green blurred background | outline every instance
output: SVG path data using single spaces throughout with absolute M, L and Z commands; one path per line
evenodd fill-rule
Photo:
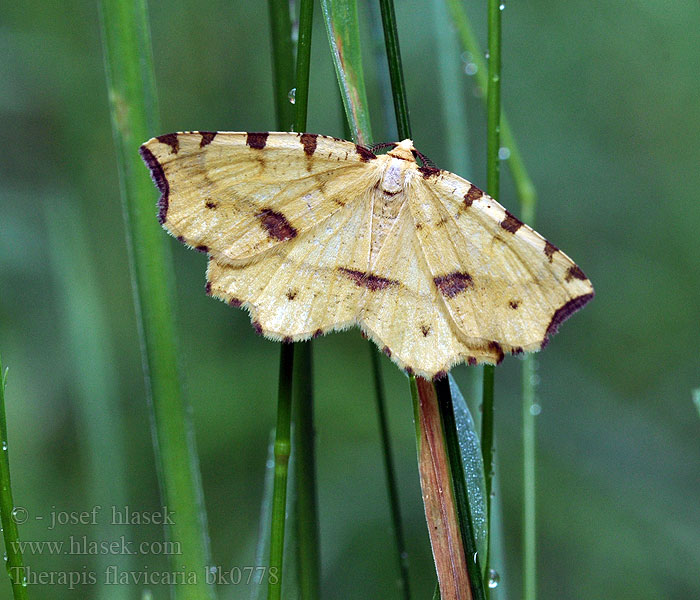
M 690 394 L 698 386 L 700 178 L 700 5 L 694 1 L 530 2 L 507 2 L 503 17 L 503 102 L 539 193 L 537 229 L 576 260 L 596 286 L 597 299 L 567 323 L 539 357 L 539 582 L 541 598 L 691 599 L 700 597 L 700 419 Z M 162 540 L 160 526 L 122 527 L 109 523 L 111 505 L 157 511 L 159 498 L 134 312 L 105 81 L 97 4 L 84 1 L 4 4 L 0 16 L 0 349 L 8 374 L 7 405 L 15 502 L 28 512 L 20 533 L 25 540 Z M 226 570 L 254 564 L 269 435 L 273 426 L 279 345 L 255 336 L 246 314 L 204 296 L 205 258 L 170 239 L 176 270 L 182 372 L 195 423 L 214 563 Z M 396 569 L 366 344 L 355 329 L 314 342 L 319 493 L 325 598 L 397 598 Z M 274 130 L 267 5 L 260 0 L 229 2 L 151 2 L 150 11 L 162 130 Z M 439 5 L 395 0 L 415 145 L 435 162 L 485 187 L 484 107 Z M 507 561 L 501 574 L 508 598 L 520 598 L 521 439 L 518 360 L 510 357 L 497 370 L 497 453 Z M 431 597 L 434 577 L 417 475 L 412 411 L 407 378 L 382 357 L 416 599 Z M 324 26 L 316 9 L 308 130 L 342 137 L 342 114 Z M 359 0 L 367 41 L 363 48 L 376 141 L 396 139 L 374 2 Z M 24 556 L 34 572 L 99 572 L 112 563 L 125 570 L 164 570 L 168 565 L 158 548 L 143 556 L 90 556 L 38 547 Z M 139 598 L 144 587 L 48 584 L 30 587 L 31 598 Z M 97 525 L 50 525 L 52 512 L 89 510 L 102 505 Z M 483 41 L 485 2 L 465 4 Z M 501 202 L 518 215 L 512 183 L 505 167 Z M 251 586 L 221 586 L 221 598 L 251 598 Z M 470 371 L 462 365 L 453 374 L 468 392 Z M 445 142 L 456 126 L 465 132 L 459 147 Z M 0 581 L 0 598 L 10 598 L 9 583 Z M 154 598 L 167 598 L 166 589 L 154 587 Z

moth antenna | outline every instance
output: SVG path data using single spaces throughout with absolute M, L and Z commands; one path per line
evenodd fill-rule
M 369 148 L 372 152 L 377 152 L 375 151 L 380 150 L 389 147 L 395 147 L 397 144 L 394 142 L 382 142 L 384 143 L 379 143 L 371 145 Z
M 423 166 L 427 166 L 433 168 L 437 168 L 435 164 L 427 157 L 415 149 L 414 152 L 421 160 L 423 164 Z

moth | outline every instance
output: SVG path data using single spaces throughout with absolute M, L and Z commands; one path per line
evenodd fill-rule
M 349 141 L 309 133 L 261 132 L 191 132 L 162 135 L 146 142 L 139 150 L 161 194 L 158 204 L 158 221 L 179 241 L 209 255 L 206 292 L 235 306 L 248 309 L 256 332 L 283 342 L 299 341 L 358 325 L 401 369 L 427 378 L 442 377 L 454 364 L 500 363 L 504 355 L 540 350 L 561 323 L 595 296 L 591 282 L 570 258 L 470 182 L 455 174 L 416 162 L 419 154 L 409 139 L 393 144 L 383 156 Z

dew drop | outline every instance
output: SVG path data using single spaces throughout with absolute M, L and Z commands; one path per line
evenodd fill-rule
M 471 76 L 475 75 L 477 73 L 478 69 L 477 65 L 473 62 L 469 62 L 465 64 L 464 69 L 465 74 Z
M 476 565 L 478 557 L 478 552 L 474 552 L 473 557 L 473 561 Z
M 266 462 L 266 468 L 268 469 L 272 469 L 274 466 L 274 460 L 272 459 L 268 459 Z
M 510 157 L 511 153 L 509 148 L 505 147 L 501 147 L 498 152 L 498 156 L 500 160 L 506 160 Z
M 503 11 L 505 7 L 505 5 L 506 4 L 502 3 L 499 6 L 499 10 Z
M 490 568 L 488 575 L 488 587 L 493 589 L 499 585 L 500 580 L 500 576 L 496 570 Z
M 540 414 L 542 410 L 542 409 L 541 405 L 537 403 L 532 403 L 529 409 L 531 415 L 536 416 Z
M 289 92 L 288 95 L 288 99 L 291 104 L 295 104 L 296 98 L 296 88 L 292 88 Z

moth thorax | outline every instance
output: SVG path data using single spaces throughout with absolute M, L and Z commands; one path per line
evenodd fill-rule
M 404 175 L 402 161 L 393 158 L 384 172 L 381 184 L 382 189 L 386 195 L 393 196 L 402 191 Z

